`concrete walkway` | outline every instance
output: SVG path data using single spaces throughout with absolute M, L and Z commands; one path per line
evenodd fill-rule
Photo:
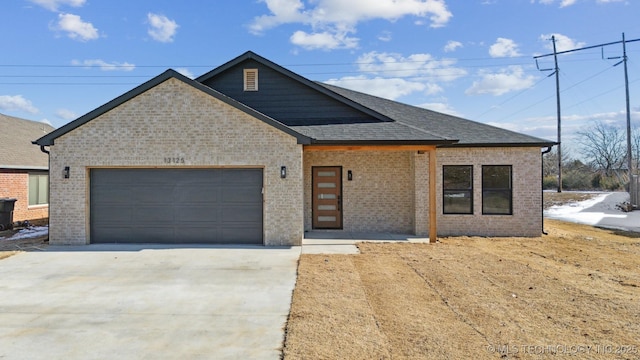
M 300 247 L 286 248 L 203 246 L 194 247 L 89 245 L 80 247 L 49 247 L 47 251 L 22 253 L 0 261 L 0 359 L 279 359 L 282 342 L 296 276 Z
M 378 233 L 352 232 L 336 230 L 314 230 L 305 232 L 302 244 L 302 254 L 357 254 L 359 251 L 355 244 L 359 242 L 395 242 L 428 243 L 430 238 L 419 237 L 414 235 L 387 233 Z

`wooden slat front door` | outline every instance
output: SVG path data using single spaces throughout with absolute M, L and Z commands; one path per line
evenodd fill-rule
M 312 224 L 314 229 L 342 229 L 342 167 L 312 167 L 313 192 L 312 207 L 312 215 L 313 219 Z

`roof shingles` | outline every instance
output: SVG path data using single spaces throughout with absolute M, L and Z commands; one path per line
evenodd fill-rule
M 416 132 L 420 131 L 429 133 L 436 137 L 458 141 L 454 146 L 552 146 L 554 142 L 473 121 L 450 115 L 445 114 L 354 91 L 331 85 L 321 83 L 325 88 L 384 115 L 407 127 L 412 129 Z
M 32 145 L 33 141 L 55 129 L 51 126 L 41 122 L 27 120 L 0 114 L 0 168 L 19 169 L 48 169 L 48 156 L 41 152 L 39 148 Z

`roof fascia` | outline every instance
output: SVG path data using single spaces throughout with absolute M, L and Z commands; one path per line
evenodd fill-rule
M 494 148 L 503 147 L 547 147 L 554 146 L 558 144 L 557 142 L 547 142 L 541 141 L 543 142 L 511 143 L 490 143 L 460 144 L 459 143 L 453 144 L 441 145 L 438 147 L 457 148 L 467 148 L 490 147 Z
M 340 146 L 350 146 L 373 145 L 421 145 L 435 145 L 439 147 L 442 146 L 452 145 L 458 142 L 458 140 L 451 140 L 444 139 L 440 140 L 312 140 L 311 144 L 316 145 L 324 145 L 329 146 L 333 145 Z

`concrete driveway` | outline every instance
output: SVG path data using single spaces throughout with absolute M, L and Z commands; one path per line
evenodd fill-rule
M 49 247 L 47 251 L 22 253 L 0 261 L 0 359 L 278 359 L 296 277 L 296 269 L 301 247 L 285 248 L 203 246 L 195 247 L 90 245 L 79 247 Z

